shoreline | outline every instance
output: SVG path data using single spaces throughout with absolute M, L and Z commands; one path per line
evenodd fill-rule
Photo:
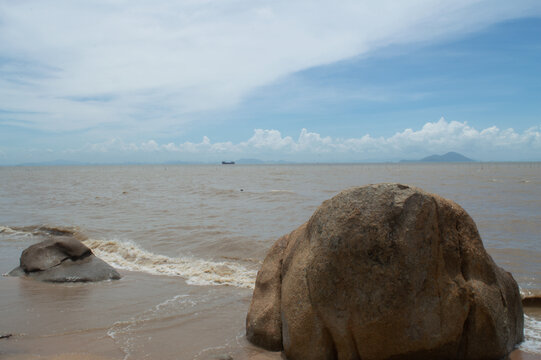
M 541 354 L 528 353 L 518 349 L 514 351 L 509 355 L 508 359 L 511 360 L 541 360 Z
M 498 265 L 509 271 L 526 292 L 541 288 L 540 250 L 538 246 L 541 184 L 537 168 L 526 165 L 478 164 L 462 166 L 385 164 L 350 166 L 263 166 L 259 167 L 181 166 L 164 169 L 153 167 L 71 167 L 68 171 L 43 167 L 37 172 L 24 167 L 0 170 L 3 208 L 10 210 L 1 216 L 0 226 L 0 273 L 6 273 L 16 267 L 22 251 L 39 239 L 31 232 L 11 232 L 8 227 L 44 225 L 76 228 L 90 238 L 111 247 L 110 253 L 141 267 L 142 272 L 122 270 L 123 278 L 117 281 L 88 284 L 41 284 L 16 278 L 0 277 L 0 334 L 14 334 L 10 339 L 0 339 L 0 358 L 9 360 L 28 359 L 135 359 L 184 360 L 227 359 L 227 353 L 235 360 L 283 360 L 280 354 L 252 348 L 245 339 L 245 320 L 252 296 L 252 290 L 224 285 L 195 286 L 200 276 L 219 275 L 221 280 L 241 278 L 238 268 L 254 270 L 277 239 L 306 221 L 321 203 L 342 189 L 363 184 L 398 182 L 415 186 L 451 199 L 465 208 L 476 222 L 485 247 Z M 511 360 L 541 360 L 541 308 L 529 307 L 524 309 L 529 318 L 528 342 L 510 355 Z M 154 275 L 157 268 L 163 269 L 162 275 Z
M 65 352 L 49 355 L 41 355 L 33 353 L 24 353 L 8 354 L 0 352 L 3 360 L 122 360 L 127 358 L 124 356 L 115 356 L 101 355 L 96 353 L 80 352 Z M 264 351 L 256 354 L 237 355 L 233 356 L 229 353 L 225 352 L 222 354 L 211 354 L 207 357 L 196 357 L 191 359 L 206 360 L 222 359 L 233 360 L 288 360 L 284 357 L 283 357 L 281 352 L 270 352 Z M 541 360 L 541 354 L 530 353 L 517 349 L 510 353 L 506 360 Z

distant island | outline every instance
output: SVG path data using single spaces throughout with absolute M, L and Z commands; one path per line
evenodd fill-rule
M 476 161 L 456 152 L 449 152 L 442 155 L 436 155 L 436 154 L 428 156 L 419 160 L 402 160 L 399 162 L 471 162 Z

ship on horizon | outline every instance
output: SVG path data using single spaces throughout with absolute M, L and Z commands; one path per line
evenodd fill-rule
M 235 164 L 235 161 L 222 161 L 222 165 L 231 165 Z

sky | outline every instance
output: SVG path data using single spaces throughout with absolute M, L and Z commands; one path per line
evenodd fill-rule
M 0 0 L 0 166 L 61 160 L 97 163 L 194 161 L 213 162 L 251 158 L 300 162 L 365 162 L 410 160 L 454 150 L 479 161 L 541 161 L 541 2 L 537 0 L 446 1 L 426 0 L 395 1 L 213 0 L 140 1 Z

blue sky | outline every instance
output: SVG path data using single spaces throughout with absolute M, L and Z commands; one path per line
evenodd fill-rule
M 417 158 L 455 150 L 480 161 L 541 161 L 541 4 L 537 1 L 463 1 L 449 2 L 419 0 L 399 3 L 388 1 L 224 1 L 93 1 L 82 4 L 58 0 L 49 3 L 27 0 L 0 4 L 0 165 L 61 159 L 86 162 L 161 161 L 214 161 L 245 158 L 299 161 L 392 161 Z

